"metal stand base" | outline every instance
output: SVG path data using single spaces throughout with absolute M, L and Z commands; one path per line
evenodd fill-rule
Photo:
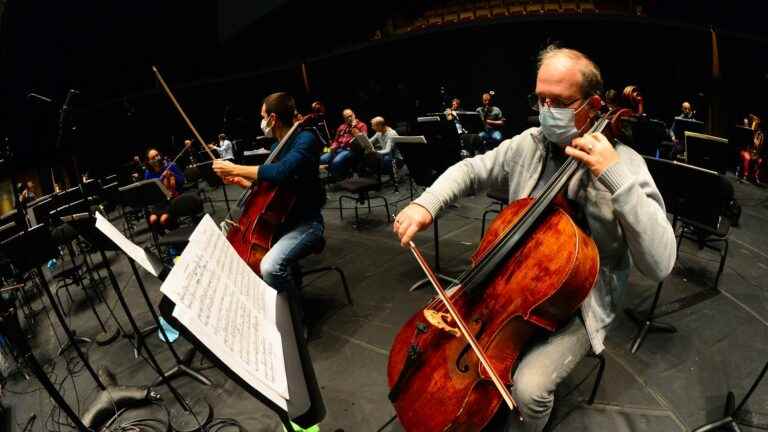
M 107 331 L 103 331 L 103 332 L 95 336 L 93 340 L 97 345 L 102 346 L 108 345 L 114 341 L 122 334 L 119 330 L 115 328 L 111 332 Z
M 69 349 L 73 347 L 73 340 L 75 343 L 88 344 L 95 342 L 91 339 L 86 337 L 76 336 L 74 330 L 72 330 L 73 336 L 71 340 L 67 340 L 59 349 L 56 356 L 60 356 Z
M 724 418 L 719 420 L 699 427 L 693 430 L 693 432 L 701 432 L 721 430 L 722 426 L 729 426 L 733 431 L 740 432 L 741 430 L 738 425 L 737 419 L 752 395 L 762 381 L 768 371 L 768 363 L 767 361 L 761 371 L 737 407 L 735 404 L 735 397 L 734 393 L 729 391 L 726 398 L 724 413 Z M 748 425 L 760 429 L 765 429 L 767 425 L 752 424 Z
M 125 337 L 130 340 L 134 348 L 134 355 L 135 359 L 139 358 L 142 347 L 140 339 L 142 339 L 158 330 L 158 326 L 154 324 L 146 328 L 141 330 L 137 335 L 136 333 L 129 335 Z
M 653 317 L 640 318 L 639 314 L 635 311 L 631 309 L 625 309 L 626 315 L 639 327 L 638 332 L 631 345 L 631 351 L 633 354 L 637 352 L 640 346 L 649 332 L 677 333 L 677 329 L 673 326 L 668 324 L 653 321 Z
M 185 375 L 188 376 L 204 385 L 209 386 L 213 384 L 205 375 L 193 369 L 192 364 L 194 357 L 197 352 L 195 348 L 190 348 L 181 359 L 178 364 L 169 370 L 164 372 L 150 386 L 155 387 L 163 383 Z
M 195 432 L 206 429 L 204 428 L 210 421 L 213 416 L 213 408 L 203 397 L 189 403 L 189 411 L 178 410 L 171 415 L 171 429 L 177 432 Z

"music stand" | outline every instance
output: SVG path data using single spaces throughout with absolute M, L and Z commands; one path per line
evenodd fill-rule
M 696 166 L 725 174 L 729 164 L 730 155 L 731 151 L 727 139 L 709 135 L 687 131 L 685 134 L 685 144 L 686 162 L 691 165 Z
M 688 119 L 680 117 L 676 117 L 672 123 L 671 129 L 673 134 L 678 141 L 682 141 L 684 138 L 685 132 L 689 132 L 704 133 L 704 122 L 692 119 Z
M 52 399 L 62 410 L 79 431 L 84 431 L 89 430 L 51 381 L 33 353 L 28 341 L 24 335 L 19 322 L 15 307 L 7 301 L 0 297 L 0 332 L 16 350 L 21 362 L 28 367 Z
M 171 199 L 171 194 L 158 179 L 144 180 L 119 188 L 120 194 L 120 202 L 124 208 L 126 206 L 141 209 L 146 215 L 148 212 L 148 208 L 153 206 L 165 204 Z M 156 249 L 160 254 L 160 247 L 158 242 L 157 235 L 154 230 L 150 230 L 152 239 Z
M 50 287 L 42 271 L 42 266 L 58 254 L 58 250 L 47 226 L 43 225 L 37 225 L 2 242 L 0 246 L 7 257 L 9 257 L 16 268 L 20 273 L 35 272 L 53 310 L 71 345 L 89 373 L 101 390 L 106 388 L 95 372 L 77 343 L 76 337 L 67 324 L 62 312 L 58 307 Z
M 84 294 L 92 312 L 96 319 L 102 331 L 100 335 L 94 338 L 98 345 L 106 345 L 111 343 L 121 335 L 126 335 L 125 331 L 120 324 L 110 306 L 100 294 L 97 287 L 94 286 L 96 282 L 92 276 L 93 270 L 90 264 L 88 255 L 82 253 L 82 265 L 85 267 L 91 287 L 95 287 L 93 291 L 106 307 L 109 313 L 115 321 L 117 328 L 110 332 L 97 311 L 95 303 L 86 290 L 86 286 L 83 281 L 83 276 L 80 269 L 76 270 L 76 280 Z M 64 236 L 73 235 L 62 242 L 67 250 L 73 266 L 76 264 L 76 254 L 72 244 L 74 240 L 75 232 L 69 230 L 74 227 L 68 227 L 62 219 L 68 215 L 82 211 L 88 211 L 89 205 L 87 200 L 80 200 L 55 210 L 50 213 L 50 221 L 59 224 L 54 230 L 60 233 L 65 232 Z M 59 354 L 69 347 L 65 345 L 61 349 Z M 100 283 L 102 281 L 101 276 L 97 274 Z M 59 236 L 57 236 L 58 241 L 63 239 Z
M 28 205 L 27 209 L 30 222 L 30 226 L 34 226 L 48 223 L 49 216 L 50 212 L 53 208 L 53 195 L 47 195 L 49 196 L 42 197 L 34 201 Z
M 661 121 L 644 117 L 634 116 L 626 119 L 631 131 L 629 144 L 640 154 L 645 156 L 656 157 L 664 153 L 670 153 L 661 151 L 665 147 L 671 148 L 672 144 L 669 140 L 669 135 L 665 124 Z
M 158 307 L 163 318 L 178 331 L 212 363 L 230 379 L 252 396 L 265 405 L 278 416 L 286 431 L 294 431 L 291 421 L 306 429 L 321 422 L 326 412 L 325 407 L 306 344 L 300 332 L 295 332 L 296 341 L 299 351 L 302 368 L 310 399 L 310 408 L 304 413 L 292 417 L 288 412 L 255 389 L 236 373 L 227 366 L 211 351 L 188 329 L 173 316 L 174 302 L 163 296 Z M 299 306 L 295 303 L 300 297 L 299 293 L 288 294 L 294 329 L 300 329 L 302 324 L 299 319 Z
M 442 116 L 422 117 L 417 119 L 416 131 L 415 135 L 420 136 L 424 136 L 430 148 L 431 153 L 429 156 L 429 166 L 438 171 L 438 175 L 457 162 L 461 159 L 461 146 L 458 133 L 453 123 L 448 121 L 443 114 Z
M 170 371 L 165 372 L 145 341 L 146 330 L 140 329 L 125 299 L 106 255 L 106 251 L 121 252 L 120 247 L 95 227 L 95 217 L 87 213 L 81 213 L 67 217 L 67 223 L 71 224 L 87 242 L 96 249 L 107 272 L 110 282 L 135 336 L 135 343 L 131 341 L 137 356 L 142 350 L 146 353 L 152 367 L 158 375 L 158 379 L 152 385 L 153 387 L 161 383 L 165 385 L 185 412 L 189 414 L 192 419 L 204 425 L 209 422 L 212 411 L 207 402 L 199 399 L 190 404 L 170 382 L 172 377 L 168 374 L 173 373 L 175 377 L 184 373 L 207 386 L 213 384 L 203 375 L 184 364 L 173 346 L 165 330 L 161 325 L 132 259 L 127 257 L 146 303 L 156 324 L 151 327 L 150 333 L 159 327 L 165 341 L 178 365 Z M 162 262 L 155 255 L 150 255 L 153 265 L 157 272 L 161 272 L 164 268 Z
M 456 116 L 459 120 L 464 131 L 469 134 L 478 134 L 485 130 L 485 126 L 482 120 L 479 112 L 475 111 L 456 111 Z
M 393 143 L 398 146 L 405 164 L 408 168 L 410 177 L 417 185 L 425 188 L 431 185 L 434 181 L 442 172 L 431 163 L 435 149 L 431 148 L 424 136 L 406 137 L 393 137 Z M 440 266 L 439 243 L 439 229 L 438 216 L 433 215 L 433 241 L 435 249 L 435 259 L 433 267 L 438 278 L 451 283 L 457 283 L 457 280 L 441 273 Z M 414 291 L 430 283 L 429 278 L 424 278 L 412 285 L 409 291 Z
M 675 228 L 680 217 L 685 217 L 692 213 L 701 213 L 699 207 L 708 203 L 707 194 L 716 189 L 717 182 L 721 180 L 716 172 L 677 162 L 654 158 L 644 157 L 649 170 L 665 203 L 666 211 L 673 216 L 672 227 Z M 664 281 L 660 281 L 658 285 L 650 307 L 645 313 L 627 308 L 625 312 L 632 321 L 639 326 L 638 332 L 631 345 L 631 352 L 635 354 L 649 332 L 673 333 L 677 331 L 674 326 L 656 321 L 660 316 L 666 315 L 673 312 L 666 312 L 662 315 L 657 315 L 657 308 Z M 705 298 L 698 294 L 676 300 L 670 303 L 678 306 L 678 310 L 711 297 L 709 293 Z M 678 250 L 680 245 L 680 239 L 678 239 Z

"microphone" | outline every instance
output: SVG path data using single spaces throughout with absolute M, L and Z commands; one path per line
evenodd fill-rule
M 54 101 L 50 98 L 34 93 L 31 92 L 27 94 L 27 98 L 34 98 L 50 103 Z
M 73 89 L 69 89 L 69 93 L 72 94 L 80 94 L 80 91 Z

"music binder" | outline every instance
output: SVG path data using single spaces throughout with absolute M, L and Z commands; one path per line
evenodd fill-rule
M 256 386 L 252 377 L 244 377 L 228 364 L 219 346 L 211 347 L 198 337 L 199 328 L 191 329 L 177 316 L 187 319 L 189 311 L 176 312 L 177 304 L 163 292 L 158 308 L 162 317 L 183 335 L 198 351 L 202 353 L 230 379 L 276 414 L 288 431 L 292 430 L 291 421 L 305 428 L 319 423 L 325 417 L 325 408 L 305 341 L 301 334 L 301 323 L 298 317 L 298 302 L 300 298 L 298 293 L 281 293 L 275 297 L 275 323 L 281 334 L 283 352 L 289 354 L 285 359 L 284 365 L 286 373 L 289 397 L 282 400 L 267 388 Z M 187 249 L 194 253 L 195 243 L 199 240 L 194 233 L 179 263 L 187 258 Z M 210 216 L 206 216 L 198 227 L 207 226 L 209 235 L 211 226 L 216 227 Z M 158 277 L 162 280 L 168 280 L 174 270 L 161 272 Z M 151 260 L 153 264 L 159 261 L 155 258 Z M 221 233 L 217 230 L 218 234 L 226 242 Z M 246 265 L 242 261 L 235 265 Z M 227 241 L 226 246 L 232 248 Z M 151 252 L 143 251 L 151 256 Z

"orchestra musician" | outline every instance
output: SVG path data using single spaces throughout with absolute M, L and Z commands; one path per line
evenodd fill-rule
M 393 142 L 392 138 L 397 137 L 398 133 L 386 124 L 385 119 L 380 116 L 376 116 L 370 122 L 375 133 L 370 139 L 370 141 L 376 151 L 381 158 L 381 165 L 383 170 L 387 171 L 391 170 L 396 172 L 396 161 L 401 160 L 402 158 L 397 148 Z
M 695 119 L 695 111 L 694 111 L 690 102 L 684 101 L 681 105 L 681 111 L 680 115 L 677 116 L 677 118 L 686 119 Z
M 330 152 L 321 155 L 320 164 L 328 165 L 330 174 L 337 178 L 343 178 L 347 176 L 351 167 L 355 161 L 351 146 L 355 136 L 368 133 L 367 125 L 357 119 L 355 113 L 349 108 L 343 110 L 343 114 L 344 122 L 336 129 L 336 135 L 330 146 Z
M 311 110 L 312 114 L 318 116 L 318 121 L 317 128 L 323 141 L 326 146 L 331 140 L 331 136 L 327 124 L 326 117 L 325 119 L 326 112 L 326 108 L 324 104 L 320 101 L 314 101 L 311 105 Z
M 232 142 L 227 139 L 225 134 L 222 133 L 218 135 L 218 145 L 212 144 L 208 144 L 208 148 L 212 150 L 216 150 L 218 152 L 221 159 L 227 159 L 234 160 L 234 151 Z
M 553 406 L 555 389 L 589 351 L 601 353 L 608 327 L 616 316 L 614 298 L 626 289 L 632 262 L 646 276 L 657 282 L 665 278 L 673 268 L 676 252 L 675 235 L 666 214 L 662 198 L 641 156 L 629 147 L 619 142 L 612 143 L 600 132 L 577 138 L 579 131 L 589 127 L 589 118 L 601 108 L 600 93 L 603 84 L 600 71 L 592 61 L 578 51 L 550 46 L 540 53 L 535 93 L 541 126 L 532 128 L 502 142 L 496 149 L 462 161 L 447 170 L 417 199 L 397 215 L 393 228 L 405 247 L 418 231 L 426 229 L 444 208 L 463 195 L 493 185 L 508 184 L 509 201 L 539 194 L 569 155 L 583 164 L 564 189 L 568 200 L 576 212 L 575 220 L 592 236 L 599 250 L 600 268 L 598 280 L 578 312 L 570 322 L 552 334 L 542 334 L 522 357 L 514 373 L 512 392 L 524 422 L 516 415 L 508 416 L 504 431 L 540 431 L 546 424 Z
M 506 123 L 501 110 L 492 104 L 492 92 L 482 94 L 482 105 L 476 109 L 480 116 L 485 128 L 479 135 L 483 142 L 485 150 L 493 149 L 503 140 L 502 129 Z
M 761 169 L 765 162 L 765 146 L 764 144 L 765 138 L 763 130 L 761 126 L 761 119 L 757 116 L 753 114 L 749 114 L 748 119 L 748 127 L 753 130 L 753 138 L 749 148 L 744 148 L 740 150 L 741 169 L 739 176 L 741 180 L 747 180 L 752 181 L 759 186 L 760 184 Z
M 18 182 L 17 189 L 21 191 L 18 198 L 18 201 L 23 208 L 29 203 L 35 200 L 37 197 L 34 191 L 34 183 L 30 180 L 23 184 Z
M 152 148 L 147 151 L 147 162 L 145 167 L 144 176 L 144 180 L 155 179 L 160 180 L 173 197 L 178 195 L 185 182 L 185 178 L 178 166 L 175 163 L 164 159 L 158 150 Z M 172 223 L 168 210 L 167 204 L 157 205 L 149 209 L 148 222 L 151 229 L 158 230 L 169 227 Z
M 617 91 L 613 89 L 610 89 L 605 92 L 605 103 L 608 111 L 612 111 L 618 108 L 618 95 Z
M 288 217 L 278 233 L 279 238 L 261 260 L 260 271 L 264 281 L 279 292 L 294 286 L 294 271 L 299 260 L 307 256 L 323 242 L 324 224 L 321 211 L 325 198 L 318 174 L 319 160 L 323 144 L 317 134 L 307 128 L 295 134 L 286 145 L 287 150 L 278 160 L 269 164 L 257 166 L 238 165 L 228 161 L 218 160 L 213 161 L 213 169 L 225 182 L 247 188 L 251 186 L 253 181 L 261 180 L 277 185 L 294 189 L 296 194 L 296 200 Z M 280 91 L 265 98 L 261 110 L 261 127 L 265 135 L 275 137 L 279 143 L 287 134 L 296 120 L 296 109 L 293 97 L 286 93 Z

